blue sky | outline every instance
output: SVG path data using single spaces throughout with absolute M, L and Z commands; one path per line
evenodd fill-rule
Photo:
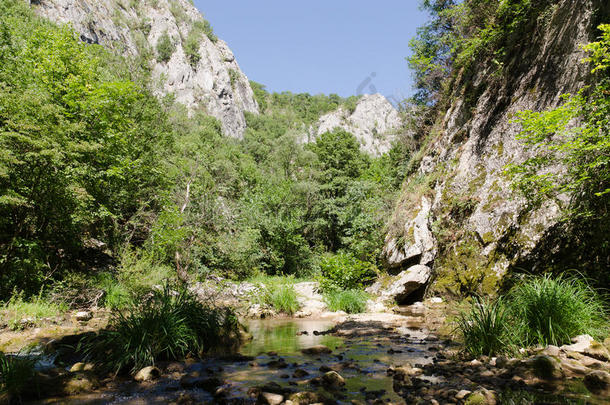
M 378 92 L 400 100 L 411 93 L 411 76 L 404 58 L 409 54 L 408 40 L 415 35 L 415 29 L 426 21 L 426 15 L 419 10 L 419 0 L 382 0 L 374 2 L 359 0 L 316 0 L 302 1 L 270 0 L 257 1 L 247 0 L 195 0 L 195 5 L 211 23 L 217 35 L 228 43 L 242 69 L 250 79 L 262 83 L 271 91 L 307 92 L 312 94 L 335 93 L 345 97 L 353 94 Z

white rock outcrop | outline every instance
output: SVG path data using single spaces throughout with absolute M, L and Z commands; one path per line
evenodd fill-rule
M 157 93 L 161 95 L 174 94 L 177 101 L 185 105 L 190 111 L 202 110 L 220 120 L 225 135 L 238 138 L 242 137 L 246 126 L 244 112 L 258 113 L 258 107 L 248 80 L 240 68 L 227 44 L 221 40 L 213 41 L 204 34 L 200 35 L 198 52 L 200 60 L 191 64 L 185 50 L 186 41 L 193 28 L 204 23 L 204 18 L 189 0 L 140 0 L 136 2 L 124 0 L 31 0 L 32 6 L 38 14 L 56 23 L 71 24 L 84 42 L 102 45 L 128 57 L 140 57 L 151 55 L 149 62 L 154 82 L 158 83 Z M 169 34 L 174 50 L 167 62 L 158 61 L 156 45 L 164 33 Z
M 321 116 L 315 136 L 337 129 L 342 129 L 353 134 L 361 144 L 362 150 L 376 157 L 390 150 L 391 144 L 403 126 L 402 120 L 398 112 L 386 98 L 380 94 L 362 96 L 358 101 L 354 111 L 349 111 L 343 106 L 337 110 Z
M 396 276 L 387 278 L 383 280 L 378 281 L 374 284 L 366 289 L 367 293 L 378 295 L 382 301 L 392 301 L 401 304 L 411 304 L 419 299 L 423 297 L 423 291 L 430 281 L 432 274 L 430 267 L 423 265 L 415 265 L 402 272 Z M 413 294 L 418 292 L 422 294 Z

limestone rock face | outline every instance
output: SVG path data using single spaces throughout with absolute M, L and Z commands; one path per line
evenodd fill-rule
M 99 44 L 127 57 L 145 57 L 151 69 L 154 81 L 158 83 L 157 93 L 161 95 L 174 94 L 177 101 L 185 105 L 190 111 L 203 110 L 221 121 L 225 135 L 238 138 L 242 137 L 246 126 L 244 111 L 258 113 L 258 107 L 248 80 L 241 70 L 227 44 L 221 40 L 213 41 L 204 34 L 198 36 L 198 52 L 200 59 L 191 63 L 185 47 L 188 36 L 196 25 L 201 26 L 204 22 L 203 15 L 187 0 L 140 0 L 136 2 L 125 0 L 31 0 L 32 6 L 38 14 L 54 22 L 71 24 L 84 42 Z M 167 62 L 159 61 L 156 49 L 157 43 L 164 33 L 169 34 L 174 50 Z
M 542 111 L 562 104 L 561 94 L 576 92 L 586 84 L 590 69 L 582 61 L 585 55 L 581 46 L 593 39 L 596 22 L 594 12 L 603 3 L 599 0 L 589 0 L 576 3 L 569 0 L 562 0 L 549 10 L 548 21 L 538 20 L 535 34 L 514 49 L 514 58 L 505 64 L 502 79 L 493 79 L 496 68 L 491 61 L 473 61 L 473 77 L 459 71 L 452 87 L 453 94 L 446 110 L 442 112 L 419 153 L 419 165 L 410 176 L 390 223 L 384 251 L 385 260 L 390 267 L 405 268 L 415 263 L 432 266 L 436 277 L 433 292 L 457 294 L 475 285 L 482 286 L 483 293 L 492 292 L 500 279 L 513 267 L 534 266 L 543 259 L 538 259 L 539 252 L 552 251 L 557 246 L 545 246 L 548 236 L 559 224 L 562 206 L 570 196 L 561 196 L 557 201 L 548 200 L 539 207 L 532 207 L 512 189 L 510 180 L 504 173 L 505 167 L 512 163 L 518 164 L 535 155 L 537 150 L 524 146 L 515 138 L 522 128 L 514 119 L 517 112 L 525 110 Z
M 411 304 L 421 299 L 423 295 L 423 291 L 430 280 L 433 271 L 427 266 L 421 265 L 415 265 L 397 275 L 386 280 L 379 281 L 365 290 L 369 293 L 378 295 L 384 300 L 391 300 L 399 304 L 407 303 Z
M 349 111 L 342 107 L 321 117 L 318 123 L 318 128 L 315 134 L 317 136 L 336 129 L 342 129 L 353 134 L 361 144 L 362 150 L 376 157 L 390 150 L 392 141 L 403 125 L 399 113 L 385 97 L 379 94 L 362 96 L 358 102 L 354 111 Z

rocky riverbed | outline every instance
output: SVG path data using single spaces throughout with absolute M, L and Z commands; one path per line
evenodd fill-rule
M 34 403 L 41 404 L 197 404 L 201 403 L 238 404 L 250 403 L 275 404 L 485 404 L 609 404 L 610 366 L 607 347 L 581 335 L 571 346 L 541 348 L 521 353 L 519 358 L 491 358 L 465 359 L 461 357 L 460 346 L 430 328 L 425 321 L 434 310 L 426 308 L 427 317 L 418 313 L 407 315 L 381 313 L 318 319 L 271 319 L 246 321 L 252 338 L 234 355 L 204 359 L 188 359 L 182 362 L 165 362 L 142 370 L 133 377 L 98 376 L 90 365 L 67 360 L 63 368 L 49 361 L 40 372 L 45 389 L 56 396 Z

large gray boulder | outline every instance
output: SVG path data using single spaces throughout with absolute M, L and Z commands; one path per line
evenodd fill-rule
M 399 304 L 411 304 L 422 299 L 423 294 L 432 276 L 432 271 L 428 266 L 422 265 L 415 265 L 402 272 L 396 276 L 390 277 L 380 280 L 365 290 L 372 294 L 379 295 L 385 301 L 393 301 Z

